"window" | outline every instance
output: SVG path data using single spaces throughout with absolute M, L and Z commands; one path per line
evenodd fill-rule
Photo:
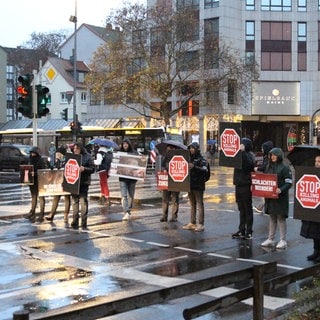
M 81 102 L 82 104 L 86 104 L 87 100 L 87 93 L 85 92 L 81 92 Z
M 307 26 L 306 22 L 298 22 L 298 36 L 297 34 L 298 42 L 298 65 L 297 67 L 298 71 L 306 71 L 307 69 L 307 53 L 306 49 L 307 37 Z
M 298 4 L 297 2 L 298 7 L 298 11 L 307 11 L 307 0 L 298 0 Z
M 246 45 L 246 51 L 245 55 L 246 59 L 246 64 L 252 64 L 254 61 L 255 53 L 255 22 L 253 21 L 246 21 L 245 27 L 246 33 L 246 42 L 245 47 Z
M 190 99 L 185 103 L 179 111 L 179 116 L 195 116 L 199 114 L 199 101 Z
M 185 9 L 187 7 L 191 9 L 194 9 L 199 10 L 199 0 L 178 0 L 177 3 L 177 10 Z
M 213 19 L 208 19 L 204 20 L 204 58 L 205 68 L 208 69 L 214 69 L 218 68 L 219 64 L 218 56 L 219 50 L 219 18 L 211 18 Z
M 100 105 L 101 103 L 101 97 L 100 93 L 94 93 L 92 90 L 90 93 L 90 105 Z
M 204 8 L 207 9 L 217 7 L 219 6 L 219 0 L 204 0 Z
M 246 0 L 246 10 L 255 10 L 255 0 Z
M 320 70 L 320 22 L 318 22 L 318 70 Z M 319 2 L 320 4 L 320 0 L 319 0 Z
M 291 2 L 291 0 L 261 0 L 261 10 L 264 11 L 291 11 L 292 7 Z
M 65 92 L 61 92 L 60 95 L 60 103 L 61 103 L 63 104 L 68 103 L 67 97 L 67 93 Z
M 291 60 L 292 56 L 291 49 L 291 33 L 292 27 L 290 22 L 263 21 L 261 24 L 261 70 L 278 71 L 291 71 Z
M 228 104 L 235 104 L 236 102 L 236 87 L 237 83 L 236 80 L 230 79 L 228 81 Z
M 199 66 L 199 55 L 198 51 L 191 51 L 184 53 L 182 58 L 177 61 L 177 69 L 180 71 L 189 71 L 195 69 L 197 69 Z

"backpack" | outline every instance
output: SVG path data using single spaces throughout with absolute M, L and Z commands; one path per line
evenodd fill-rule
M 206 164 L 207 170 L 205 174 L 205 182 L 206 182 L 210 179 L 211 173 L 210 169 L 210 165 L 208 161 L 206 161 Z
M 112 153 L 109 152 L 107 153 L 99 151 L 98 154 L 99 152 L 102 156 L 102 160 L 101 164 L 97 167 L 97 172 L 102 171 L 109 171 L 111 165 L 112 157 Z

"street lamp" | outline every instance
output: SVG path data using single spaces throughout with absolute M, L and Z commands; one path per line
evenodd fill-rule
M 69 21 L 74 23 L 74 40 L 73 59 L 73 122 L 75 123 L 78 121 L 77 116 L 76 104 L 76 100 L 77 94 L 76 96 L 77 84 L 77 65 L 76 67 L 77 59 L 77 0 L 75 0 L 75 14 L 74 16 L 70 15 Z M 76 141 L 77 136 L 75 131 L 73 134 L 73 141 Z

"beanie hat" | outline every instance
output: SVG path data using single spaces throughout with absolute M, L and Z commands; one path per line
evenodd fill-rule
M 61 153 L 62 155 L 66 155 L 66 148 L 62 146 L 61 146 L 55 151 Z

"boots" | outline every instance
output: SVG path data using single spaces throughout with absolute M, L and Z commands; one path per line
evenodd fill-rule
M 307 256 L 307 260 L 311 261 L 313 260 L 317 260 L 315 261 L 320 262 L 320 251 L 318 249 L 314 249 L 314 251 L 311 255 Z
M 167 222 L 167 216 L 166 215 L 162 215 L 161 219 L 160 217 L 160 222 Z

